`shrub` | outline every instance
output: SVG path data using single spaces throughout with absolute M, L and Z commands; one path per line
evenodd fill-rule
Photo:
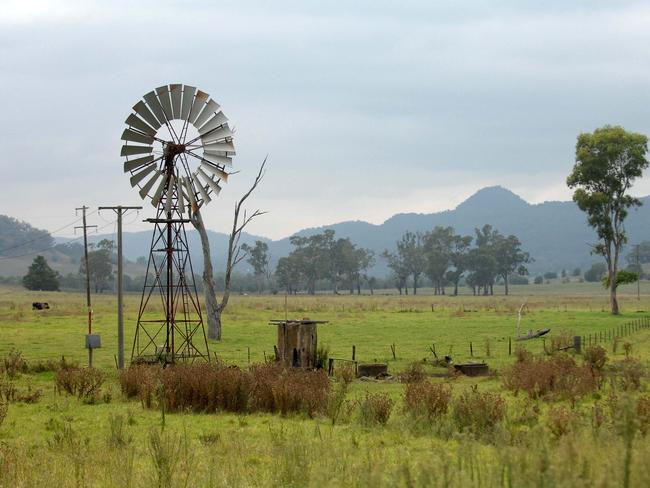
M 315 368 L 320 369 L 325 369 L 328 365 L 329 351 L 329 347 L 325 345 L 319 345 L 316 352 Z
M 602 347 L 598 345 L 594 345 L 587 348 L 584 354 L 584 360 L 594 371 L 598 372 L 602 372 L 607 361 L 607 354 L 606 350 Z
M 405 383 L 415 383 L 424 381 L 426 378 L 426 374 L 423 367 L 422 363 L 418 362 L 412 362 L 409 366 L 405 371 L 399 374 L 399 378 L 400 382 Z
M 639 427 L 639 429 L 644 436 L 647 434 L 650 429 L 650 396 L 642 396 L 638 398 L 636 405 L 636 415 Z
M 573 402 L 577 398 L 595 390 L 598 386 L 598 382 L 592 373 L 590 366 L 579 366 L 573 358 L 565 354 L 557 354 L 548 358 L 526 355 L 504 371 L 503 378 L 504 386 L 516 393 L 521 390 L 525 391 L 531 398 L 567 399 Z
M 121 391 L 128 397 L 140 397 L 144 407 L 150 408 L 154 397 L 168 411 L 191 410 L 197 412 L 209 412 L 222 411 L 241 412 L 260 411 L 288 413 L 302 411 L 311 416 L 326 409 L 330 383 L 326 374 L 321 370 L 315 371 L 287 368 L 276 362 L 250 366 L 249 370 L 233 366 L 227 367 L 220 364 L 180 364 L 168 367 L 162 370 L 158 367 L 135 365 L 120 374 Z
M 405 388 L 404 395 L 404 399 L 405 411 L 415 416 L 424 416 L 431 420 L 439 417 L 443 415 L 447 412 L 452 396 L 451 387 L 448 385 L 426 381 L 414 383 L 408 383 Z
M 332 426 L 336 424 L 344 410 L 345 405 L 349 403 L 345 400 L 349 391 L 349 387 L 354 377 L 354 371 L 351 364 L 347 364 L 340 368 L 336 373 L 336 381 L 333 387 L 330 388 L 327 401 L 326 415 L 332 420 Z
M 388 394 L 382 392 L 374 393 L 366 392 L 365 396 L 359 403 L 359 420 L 361 424 L 367 427 L 377 425 L 385 425 L 389 418 L 395 402 L 390 398 Z
M 622 388 L 626 390 L 638 390 L 641 386 L 641 380 L 645 373 L 643 365 L 637 360 L 633 358 L 626 358 L 626 359 L 617 363 L 616 367 L 620 372 L 619 383 Z
M 22 356 L 22 352 L 16 349 L 12 349 L 3 360 L 3 370 L 8 377 L 12 379 L 18 377 L 22 373 L 28 373 L 28 365 L 26 361 Z
M 70 395 L 74 395 L 81 399 L 88 401 L 95 401 L 98 396 L 106 377 L 102 371 L 94 368 L 77 368 L 71 367 L 58 370 L 55 377 L 56 385 L 59 392 L 63 391 Z
M 464 391 L 458 399 L 454 402 L 453 413 L 453 418 L 459 429 L 467 430 L 475 434 L 485 433 L 491 431 L 505 417 L 506 407 L 504 399 L 499 395 L 488 392 L 481 392 L 475 385 L 469 390 Z
M 8 412 L 8 402 L 4 402 L 0 401 L 0 426 L 2 426 Z
M 554 407 L 549 410 L 546 424 L 554 437 L 559 438 L 565 435 L 571 431 L 577 419 L 576 414 L 570 410 L 560 406 L 561 407 Z
M 156 388 L 160 380 L 162 370 L 160 366 L 156 365 L 132 364 L 130 367 L 121 371 L 119 376 L 119 380 L 122 393 L 128 398 L 138 397 L 144 408 L 151 408 L 154 398 Z
M 536 276 L 534 279 L 534 284 L 539 285 L 539 284 L 543 284 L 544 280 L 545 279 L 541 276 Z

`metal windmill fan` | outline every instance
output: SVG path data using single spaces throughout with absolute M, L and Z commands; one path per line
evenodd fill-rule
M 187 203 L 194 210 L 211 201 L 211 195 L 221 192 L 221 181 L 226 182 L 228 177 L 226 167 L 230 167 L 235 151 L 232 139 L 233 133 L 218 103 L 211 99 L 208 94 L 189 85 L 169 84 L 148 93 L 133 107 L 133 111 L 125 121 L 128 126 L 120 138 L 125 141 L 120 154 L 125 157 L 124 171 L 131 174 L 130 182 L 133 187 L 139 186 L 142 199 L 149 198 L 155 208 L 164 197 L 169 213 L 173 200 L 177 200 L 179 214 L 185 213 Z
M 209 361 L 209 352 L 185 228 L 189 216 L 221 191 L 220 183 L 228 178 L 226 167 L 231 166 L 234 153 L 233 134 L 219 105 L 208 94 L 188 85 L 169 84 L 148 93 L 133 108 L 133 112 L 126 119 L 127 127 L 120 138 L 125 141 L 120 154 L 125 157 L 124 171 L 131 174 L 131 186 L 138 186 L 141 198 L 149 198 L 156 209 L 156 218 L 147 219 L 154 227 L 132 352 L 132 359 L 170 363 L 201 358 Z M 164 319 L 153 319 L 150 315 L 159 314 L 161 309 L 164 314 Z

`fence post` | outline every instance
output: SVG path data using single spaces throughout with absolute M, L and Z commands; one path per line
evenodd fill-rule
M 469 344 L 470 348 L 470 356 L 473 357 L 473 346 L 471 340 Z
M 512 342 L 511 337 L 509 337 L 508 346 L 508 355 L 510 356 L 512 352 Z
M 352 360 L 354 361 L 356 358 L 356 346 L 354 345 L 352 345 Z
M 582 352 L 581 349 L 581 336 L 574 336 L 573 339 L 573 345 L 575 352 L 579 354 Z

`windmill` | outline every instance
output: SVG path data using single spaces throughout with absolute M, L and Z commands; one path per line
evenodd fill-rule
M 219 194 L 222 182 L 226 182 L 235 151 L 232 139 L 233 134 L 219 105 L 204 92 L 190 85 L 172 84 L 157 88 L 143 96 L 133 107 L 133 111 L 126 120 L 127 127 L 122 134 L 121 156 L 125 157 L 124 172 L 129 173 L 131 186 L 138 186 L 140 197 L 149 200 L 156 209 L 156 217 L 146 220 L 154 225 L 145 281 L 139 311 L 132 352 L 132 360 L 170 363 L 200 359 L 209 360 L 209 350 L 184 225 L 191 222 L 190 215 Z M 160 319 L 160 309 L 165 317 Z

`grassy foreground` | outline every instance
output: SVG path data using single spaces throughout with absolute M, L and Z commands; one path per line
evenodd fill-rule
M 650 453 L 643 411 L 638 411 L 639 399 L 646 397 L 646 379 L 641 379 L 641 387 L 628 389 L 619 382 L 620 371 L 612 368 L 601 388 L 575 398 L 534 398 L 506 389 L 501 375 L 484 378 L 435 378 L 432 383 L 449 386 L 453 395 L 448 412 L 429 420 L 407 412 L 404 398 L 405 384 L 393 381 L 353 382 L 336 424 L 328 415 L 249 413 L 164 413 L 159 404 L 145 409 L 138 400 L 128 400 L 121 394 L 114 363 L 116 341 L 114 296 L 94 296 L 96 331 L 102 335 L 103 348 L 94 355 L 96 363 L 108 376 L 101 393 L 92 403 L 55 391 L 54 372 L 28 373 L 2 379 L 24 393 L 43 390 L 38 402 L 12 401 L 0 430 L 0 486 L 364 486 L 650 486 L 650 467 L 645 461 Z M 606 297 L 598 288 L 549 286 L 516 288 L 512 297 L 348 296 L 289 297 L 287 315 L 331 321 L 319 330 L 319 343 L 329 346 L 331 356 L 349 358 L 354 343 L 359 361 L 387 361 L 391 372 L 404 371 L 411 362 L 434 359 L 429 347 L 434 344 L 439 355 L 450 353 L 456 362 L 471 359 L 469 345 L 472 341 L 475 361 L 484 359 L 500 374 L 516 359 L 508 354 L 508 340 L 514 333 L 519 308 L 527 293 L 527 308 L 522 319 L 522 330 L 552 327 L 551 337 L 566 332 L 588 336 L 614 329 L 648 314 L 650 299 L 646 294 L 639 303 L 630 289 L 622 298 L 623 317 L 609 316 Z M 82 347 L 85 330 L 83 294 L 31 293 L 16 289 L 0 288 L 0 356 L 5 356 L 14 348 L 20 349 L 29 363 L 63 357 L 83 364 L 87 355 Z M 252 362 L 262 362 L 273 349 L 276 333 L 266 320 L 284 317 L 284 297 L 234 297 L 225 319 L 223 341 L 210 347 L 225 362 L 246 366 L 250 347 Z M 500 396 L 505 403 L 505 416 L 492 424 L 461 426 L 456 415 L 464 394 L 474 389 Z M 612 341 L 603 341 L 611 365 L 625 359 L 624 341 L 631 343 L 630 355 L 647 367 L 650 360 L 650 328 L 622 337 L 614 353 Z M 369 421 L 363 405 L 368 393 L 383 394 L 394 403 L 386 423 Z M 127 297 L 127 338 L 131 338 L 139 296 Z M 49 301 L 51 311 L 32 312 L 31 301 Z M 537 354 L 543 350 L 542 341 L 528 341 L 525 346 Z M 389 345 L 396 344 L 396 360 Z

